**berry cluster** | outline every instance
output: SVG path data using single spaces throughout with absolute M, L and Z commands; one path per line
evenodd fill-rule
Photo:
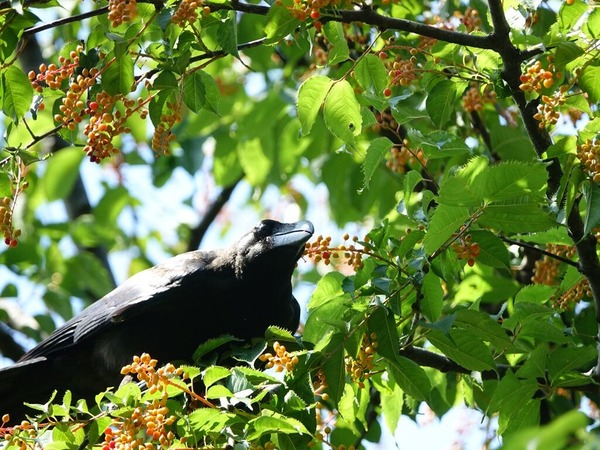
M 592 294 L 590 286 L 588 281 L 586 278 L 582 278 L 580 281 L 570 288 L 559 297 L 554 303 L 556 308 L 562 309 L 566 310 L 571 308 L 584 297 L 591 298 Z
M 483 96 L 477 86 L 473 86 L 465 92 L 462 98 L 463 107 L 465 111 L 470 113 L 476 111 L 482 111 L 486 103 L 495 103 L 496 99 L 496 95 L 494 91 L 490 90 L 485 90 Z
M 389 130 L 394 133 L 398 135 L 399 125 L 392 115 L 388 110 L 383 110 L 385 111 L 375 113 L 376 122 L 373 126 L 373 130 L 376 132 L 380 132 L 382 129 Z
M 194 24 L 198 18 L 198 10 L 201 5 L 202 8 L 202 13 L 204 17 L 208 16 L 211 11 L 209 6 L 203 6 L 205 0 L 182 0 L 173 15 L 171 19 L 172 22 L 182 28 L 186 27 L 189 24 Z
M 105 442 L 101 450 L 120 450 L 139 449 L 152 450 L 156 448 L 156 443 L 165 448 L 169 447 L 173 442 L 175 438 L 174 432 L 167 429 L 175 422 L 176 417 L 169 414 L 169 408 L 165 405 L 166 401 L 161 400 L 153 400 L 150 404 L 136 407 L 130 416 L 119 417 L 114 419 L 111 427 L 106 428 L 104 434 Z M 146 442 L 149 438 L 152 442 Z
M 73 51 L 70 55 L 72 59 L 68 59 L 62 56 L 59 57 L 59 66 L 53 63 L 47 66 L 46 64 L 40 64 L 38 74 L 33 71 L 28 72 L 28 77 L 35 91 L 42 94 L 44 85 L 52 89 L 60 89 L 63 81 L 71 77 L 75 68 L 79 65 L 79 57 L 78 52 Z
M 471 235 L 459 235 L 454 234 L 457 239 L 452 245 L 452 249 L 456 254 L 459 259 L 467 259 L 467 263 L 471 268 L 475 263 L 475 259 L 479 256 L 480 252 L 480 248 L 478 242 L 472 242 Z
M 160 119 L 160 123 L 156 125 L 152 140 L 152 149 L 158 154 L 170 155 L 170 151 L 169 147 L 171 142 L 175 139 L 175 135 L 172 132 L 172 128 L 182 120 L 181 111 L 182 106 L 180 101 L 178 102 L 167 102 L 166 106 L 169 110 L 169 113 L 163 113 Z
M 59 109 L 61 113 L 54 116 L 55 121 L 73 131 L 76 127 L 78 123 L 82 122 L 84 114 L 88 113 L 85 103 L 82 98 L 90 88 L 96 84 L 99 71 L 96 67 L 89 70 L 86 67 L 75 79 L 69 86 L 69 88 L 62 100 Z
M 6 245 L 15 248 L 18 244 L 18 239 L 21 234 L 21 229 L 15 229 L 13 225 L 13 216 L 14 202 L 8 197 L 3 197 L 0 201 L 0 230 L 4 237 L 4 241 Z
M 552 57 L 551 54 L 548 58 L 550 63 L 546 69 L 544 69 L 541 61 L 537 60 L 532 66 L 528 68 L 526 73 L 520 76 L 521 85 L 519 86 L 522 91 L 527 92 L 532 92 L 541 93 L 543 88 L 551 88 L 554 84 L 556 80 L 562 77 L 562 73 L 556 73 L 554 64 L 552 62 Z
M 314 20 L 318 20 L 321 16 L 321 10 L 327 8 L 340 8 L 351 7 L 352 2 L 348 0 L 294 0 L 294 4 L 292 7 L 288 7 L 290 13 L 300 21 L 304 21 L 309 17 Z M 275 5 L 282 5 L 281 1 L 276 1 Z
M 418 148 L 415 152 L 409 148 L 410 142 L 406 139 L 404 139 L 401 147 L 395 146 L 390 150 L 389 159 L 386 160 L 386 165 L 392 172 L 401 174 L 406 173 L 410 167 L 418 164 L 425 166 L 427 162 L 422 149 Z
M 259 444 L 256 445 L 252 444 L 249 448 L 249 450 L 276 450 L 276 445 L 272 441 L 268 441 L 263 446 Z
M 320 234 L 315 241 L 306 245 L 304 253 L 310 259 L 317 263 L 322 262 L 326 265 L 331 265 L 331 259 L 338 260 L 343 257 L 343 262 L 352 267 L 356 271 L 364 266 L 362 259 L 364 255 L 370 255 L 371 253 L 363 248 L 356 247 L 360 239 L 356 236 L 352 237 L 352 244 L 347 245 L 343 244 L 336 247 L 331 247 L 331 236 L 324 237 Z M 350 236 L 347 233 L 342 237 L 345 242 L 349 240 Z M 368 244 L 370 238 L 364 237 L 364 244 Z
M 559 260 L 548 255 L 544 255 L 543 257 L 535 262 L 534 274 L 531 280 L 534 284 L 554 285 L 558 283 L 560 261 Z M 552 254 L 569 258 L 572 258 L 576 252 L 575 246 L 571 246 L 555 244 L 546 244 L 546 251 Z
M 287 350 L 285 346 L 276 341 L 274 341 L 273 348 L 276 354 L 266 353 L 260 355 L 259 360 L 266 363 L 265 369 L 274 368 L 276 372 L 281 372 L 284 370 L 291 372 L 299 361 L 298 356 L 290 354 Z
M 358 354 L 355 358 L 348 356 L 345 358 L 346 370 L 352 380 L 358 383 L 359 388 L 364 388 L 364 380 L 370 378 L 374 365 L 374 360 L 376 349 L 378 345 L 376 332 L 373 332 L 369 334 L 364 334 Z
M 326 401 L 330 398 L 326 391 L 328 386 L 323 370 L 319 369 L 316 374 L 313 380 L 313 389 L 316 397 L 319 397 L 322 401 Z M 316 405 L 318 411 L 322 406 L 318 401 Z
M 416 56 L 418 50 L 413 48 L 410 50 L 411 56 L 408 60 L 404 60 L 399 56 L 392 62 L 388 72 L 388 75 L 390 79 L 390 86 L 394 86 L 398 85 L 406 87 L 417 78 L 416 72 L 417 70 L 416 65 L 417 61 Z M 382 53 L 385 55 L 385 52 L 380 52 L 380 58 L 384 59 Z
M 0 436 L 3 438 L 7 448 L 17 448 L 20 450 L 26 450 L 34 448 L 40 433 L 38 431 L 37 427 L 27 420 L 23 420 L 19 425 L 6 427 L 9 421 L 10 423 L 10 414 L 2 414 L 2 423 L 0 426 Z
M 595 139 L 593 140 L 588 139 L 585 143 L 577 146 L 577 156 L 583 165 L 583 169 L 592 179 L 596 183 L 600 182 L 600 141 Z
M 481 29 L 482 22 L 478 11 L 468 6 L 463 14 L 457 11 L 454 13 L 454 17 L 458 18 L 465 27 L 468 32 L 476 31 Z
M 565 92 L 568 90 L 568 86 L 562 85 L 559 91 L 555 92 L 552 96 L 542 95 L 541 100 L 542 104 L 538 105 L 538 112 L 532 117 L 541 123 L 539 123 L 539 127 L 543 129 L 547 126 L 556 124 L 560 116 L 558 109 L 561 106 L 566 102 Z
M 145 353 L 140 356 L 134 356 L 132 363 L 125 366 L 121 369 L 121 375 L 136 375 L 138 380 L 144 382 L 147 386 L 150 393 L 154 393 L 158 391 L 167 393 L 164 387 L 170 383 L 170 379 L 176 376 L 183 377 L 184 373 L 182 368 L 177 368 L 172 364 L 168 364 L 157 369 L 156 370 L 157 360 L 151 358 L 149 354 Z
M 108 7 L 108 18 L 111 23 L 111 25 L 115 28 L 124 23 L 131 22 L 133 18 L 137 15 L 137 4 L 136 0 L 109 0 Z

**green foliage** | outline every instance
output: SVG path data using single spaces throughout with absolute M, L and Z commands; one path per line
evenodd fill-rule
M 74 296 L 87 305 L 114 287 L 106 254 L 132 254 L 129 273 L 151 265 L 158 251 L 167 256 L 197 245 L 192 224 L 172 224 L 172 211 L 216 213 L 219 208 L 204 204 L 213 183 L 230 190 L 242 179 L 252 208 L 276 214 L 292 203 L 309 219 L 327 210 L 338 227 L 359 230 L 360 236 L 321 238 L 309 246 L 298 278 L 314 283 L 301 335 L 271 327 L 263 340 L 245 343 L 230 335 L 199 344 L 194 363 L 165 378 L 163 387 L 126 385 L 86 405 L 62 393 L 46 405 L 38 405 L 36 427 L 2 428 L 10 448 L 32 444 L 60 448 L 110 446 L 119 433 L 162 447 L 307 448 L 345 448 L 395 432 L 401 414 L 414 418 L 422 401 L 439 415 L 462 403 L 497 421 L 504 448 L 557 448 L 599 445 L 586 415 L 578 410 L 584 400 L 597 409 L 600 267 L 596 246 L 600 216 L 600 118 L 599 11 L 591 1 L 539 2 L 445 2 L 396 1 L 362 4 L 282 0 L 263 2 L 183 2 L 110 4 L 137 8 L 132 22 L 123 11 L 106 13 L 102 0 L 84 15 L 78 1 L 64 20 L 53 21 L 60 4 L 40 3 L 4 4 L 0 18 L 0 91 L 2 146 L 0 150 L 0 227 L 7 246 L 0 254 L 3 272 L 20 279 L 0 283 L 4 297 L 24 296 L 20 283 L 31 282 L 46 312 L 0 307 L 5 324 L 39 341 L 55 327 L 53 316 L 69 319 L 75 311 Z M 155 434 L 132 426 L 132 416 L 157 412 L 173 419 Z M 219 218 L 238 233 L 240 220 L 234 207 L 222 210 Z M 131 182 L 131 174 L 148 166 L 147 184 Z M 286 344 L 287 351 L 267 356 L 273 341 Z M 310 198 L 314 185 L 328 192 L 327 200 Z M 41 30 L 46 28 L 42 52 L 34 52 Z M 158 197 L 166 191 L 176 199 Z

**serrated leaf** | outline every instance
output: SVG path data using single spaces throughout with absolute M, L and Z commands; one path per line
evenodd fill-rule
M 353 145 L 355 140 L 355 136 L 361 133 L 362 127 L 362 116 L 360 112 L 360 106 L 357 100 L 352 86 L 345 80 L 341 80 L 334 83 L 326 97 L 324 103 L 324 117 L 327 128 L 337 137 L 347 144 Z
M 218 381 L 231 375 L 231 371 L 225 367 L 217 366 L 209 366 L 204 370 L 202 379 L 205 386 L 208 387 Z
M 556 225 L 554 218 L 540 207 L 539 202 L 529 202 L 526 197 L 519 202 L 514 202 L 496 203 L 486 206 L 483 213 L 478 220 L 481 225 L 488 226 L 492 229 L 509 233 L 530 233 L 548 230 Z
M 238 145 L 238 157 L 241 165 L 244 171 L 246 180 L 253 186 L 258 186 L 264 183 L 268 176 L 272 166 L 273 160 L 267 155 L 259 138 L 255 138 Z
M 467 329 L 483 341 L 490 342 L 498 351 L 502 351 L 512 344 L 511 340 L 508 336 L 506 331 L 502 328 L 498 322 L 494 320 L 487 314 L 480 311 L 468 309 L 458 309 L 455 322 L 457 327 Z
M 339 272 L 329 272 L 318 281 L 316 288 L 315 288 L 307 306 L 309 312 L 314 309 L 330 301 L 344 296 L 342 285 L 345 276 Z
M 265 339 L 269 340 L 285 341 L 292 342 L 296 342 L 296 340 L 292 333 L 288 330 L 277 326 L 269 326 L 265 332 Z
M 264 434 L 268 433 L 299 434 L 310 434 L 304 425 L 299 420 L 271 411 L 264 409 L 262 415 L 252 420 L 247 424 L 254 428 L 254 431 L 249 434 L 246 438 L 250 441 L 257 439 Z
M 185 76 L 183 86 L 183 100 L 186 106 L 193 112 L 199 112 L 204 106 L 206 99 L 206 94 L 202 76 L 197 72 L 193 72 Z
M 385 137 L 380 137 L 373 140 L 369 146 L 366 153 L 365 159 L 362 165 L 362 170 L 364 175 L 363 184 L 363 188 L 368 189 L 369 187 L 370 181 L 375 171 L 379 166 L 381 161 L 394 145 L 392 141 Z
M 151 89 L 154 90 L 170 89 L 174 89 L 178 88 L 178 83 L 177 78 L 173 72 L 168 70 L 163 70 L 159 72 L 159 73 L 153 81 Z
M 426 252 L 430 255 L 440 248 L 442 244 L 456 232 L 459 228 L 470 216 L 470 212 L 468 208 L 464 207 L 441 204 L 436 209 L 430 222 L 423 242 Z
M 194 353 L 193 358 L 194 361 L 198 361 L 205 355 L 226 344 L 230 342 L 237 341 L 241 340 L 231 335 L 224 335 L 219 337 L 207 340 L 198 347 Z
M 344 31 L 343 26 L 340 22 L 334 21 L 329 21 L 323 26 L 322 30 L 332 47 L 328 50 L 328 64 L 333 65 L 345 61 L 349 59 L 349 50 Z
M 436 84 L 430 91 L 426 101 L 426 108 L 427 112 L 434 123 L 439 128 L 443 128 L 449 119 L 454 111 L 454 104 L 457 97 L 457 87 L 455 83 L 449 80 L 445 80 Z
M 551 323 L 541 320 L 536 321 L 530 321 L 522 326 L 518 334 L 519 338 L 532 338 L 538 341 L 544 342 L 565 343 L 569 340 L 564 334 L 563 330 Z
M 431 385 L 426 373 L 418 364 L 411 360 L 401 356 L 397 356 L 396 360 L 387 360 L 387 365 L 389 373 L 402 390 L 408 395 L 419 401 L 428 401 L 431 393 Z
M 356 80 L 363 89 L 377 96 L 381 96 L 388 83 L 388 73 L 382 60 L 373 54 L 367 54 L 358 61 L 354 70 L 354 75 Z
M 594 8 L 588 16 L 585 24 L 584 28 L 592 38 L 596 38 L 600 37 L 600 9 Z
M 441 315 L 443 307 L 443 297 L 444 295 L 440 279 L 431 271 L 424 275 L 422 287 L 421 286 L 423 297 L 420 303 L 420 310 L 427 319 L 432 323 L 437 321 Z
M 218 434 L 227 426 L 236 420 L 235 414 L 215 408 L 199 408 L 188 415 L 186 420 L 195 432 L 210 434 Z
M 433 331 L 427 335 L 429 341 L 437 348 L 449 358 L 466 369 L 478 371 L 495 370 L 496 367 L 489 348 L 470 331 L 459 329 L 451 329 L 447 336 L 437 331 Z
M 588 345 L 584 347 L 570 348 L 562 348 L 550 353 L 548 361 L 548 373 L 553 386 L 563 375 L 569 372 L 580 370 L 581 372 L 589 370 L 592 366 L 597 356 L 596 349 Z
M 2 81 L 3 91 L 0 97 L 2 101 L 2 110 L 5 115 L 16 121 L 27 113 L 33 99 L 34 92 L 31 84 L 26 74 L 15 65 L 9 65 L 2 74 Z
M 200 78 L 204 87 L 205 93 L 205 100 L 204 109 L 208 111 L 212 112 L 218 115 L 219 113 L 219 105 L 221 97 L 221 94 L 215 80 L 212 76 L 207 73 L 203 71 L 197 71 L 196 73 Z
M 297 105 L 298 115 L 301 125 L 301 129 L 302 135 L 306 135 L 310 133 L 318 114 L 334 81 L 327 77 L 317 75 L 306 80 L 300 87 L 298 93 Z
M 304 342 L 309 342 L 316 345 L 323 341 L 324 337 L 331 333 L 335 333 L 346 329 L 346 322 L 342 319 L 348 308 L 348 303 L 343 297 L 333 299 L 311 311 L 307 319 L 302 337 Z
M 278 6 L 274 5 L 269 8 L 267 16 L 267 23 L 265 26 L 265 34 L 267 38 L 266 44 L 276 42 L 283 38 L 295 30 L 300 23 L 300 21 L 294 16 L 293 16 L 285 5 Z
M 217 35 L 217 41 L 221 47 L 226 53 L 238 57 L 238 51 L 237 28 L 236 11 L 228 11 L 226 19 L 222 21 L 218 28 Z
M 600 65 L 596 60 L 595 62 L 583 68 L 578 79 L 578 83 L 582 90 L 588 94 L 588 98 L 592 103 L 596 103 L 600 102 Z
M 503 269 L 501 268 L 510 269 L 510 254 L 504 242 L 494 234 L 486 230 L 475 230 L 470 232 L 472 241 L 479 244 L 480 252 L 476 259 L 477 262 L 483 264 L 496 268 Z
M 367 321 L 370 333 L 376 333 L 378 345 L 377 350 L 378 354 L 388 359 L 394 360 L 397 358 L 399 351 L 399 338 L 395 321 L 394 316 L 390 310 L 384 307 L 376 307 L 371 313 Z
M 554 56 L 554 63 L 556 67 L 560 69 L 564 68 L 566 64 L 574 60 L 578 57 L 582 55 L 584 52 L 578 45 L 573 42 L 567 41 L 563 41 L 558 44 Z
M 446 177 L 440 187 L 440 192 L 438 202 L 445 205 L 454 206 L 465 206 L 476 207 L 483 204 L 483 199 L 480 180 L 484 178 L 489 168 L 487 159 L 484 157 L 475 157 L 470 160 L 454 174 Z
M 345 335 L 342 333 L 334 333 L 331 338 L 327 346 L 322 351 L 325 356 L 325 359 L 322 365 L 323 372 L 327 383 L 327 392 L 334 405 L 337 405 L 344 392 L 346 373 L 345 369 L 344 346 Z
M 547 172 L 544 164 L 538 163 L 539 164 L 516 162 L 506 162 L 491 167 L 479 176 L 477 185 L 481 189 L 483 198 L 488 202 L 496 202 L 509 200 L 519 198 L 528 194 L 532 198 L 543 198 L 547 177 Z
M 108 93 L 112 95 L 121 94 L 129 94 L 133 85 L 134 79 L 134 64 L 133 59 L 128 55 L 115 59 L 113 63 L 107 66 L 102 74 L 101 80 L 103 89 Z

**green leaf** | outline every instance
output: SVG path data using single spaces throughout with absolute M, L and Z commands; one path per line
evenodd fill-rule
M 331 65 L 337 64 L 345 61 L 349 59 L 349 50 L 344 31 L 343 26 L 340 22 L 334 21 L 330 21 L 324 24 L 322 29 L 325 36 L 331 45 L 332 46 L 329 50 L 328 60 L 328 64 Z
M 478 220 L 479 225 L 487 226 L 492 229 L 509 233 L 530 233 L 547 230 L 556 225 L 554 218 L 548 213 L 541 208 L 538 201 L 530 202 L 528 198 L 524 198 L 519 201 L 511 202 L 495 203 L 486 207 L 483 213 Z
M 422 291 L 423 297 L 420 304 L 420 310 L 427 319 L 432 323 L 437 321 L 441 315 L 443 307 L 443 299 L 444 293 L 442 288 L 441 281 L 431 270 L 423 277 Z
M 327 383 L 327 392 L 334 405 L 337 405 L 344 392 L 345 380 L 346 378 L 344 345 L 345 337 L 344 333 L 339 332 L 333 334 L 327 346 L 321 351 L 324 355 L 325 359 L 322 365 L 323 372 Z
M 486 230 L 475 230 L 470 232 L 472 242 L 478 243 L 480 248 L 480 253 L 476 260 L 480 263 L 496 268 L 503 269 L 510 269 L 510 254 L 504 242 L 494 234 Z
M 203 433 L 211 435 L 220 434 L 224 428 L 238 421 L 235 414 L 215 408 L 199 408 L 188 415 L 186 420 L 195 432 Z
M 254 428 L 254 431 L 249 434 L 246 438 L 250 441 L 254 440 L 267 433 L 299 434 L 311 434 L 299 420 L 285 416 L 276 412 L 264 409 L 261 416 L 251 420 L 248 425 Z
M 492 319 L 489 315 L 483 312 L 471 309 L 460 308 L 457 312 L 455 323 L 457 327 L 469 330 L 472 333 L 477 336 L 480 340 L 491 343 L 497 351 L 503 351 L 513 343 L 507 333 L 496 320 Z
M 447 80 L 443 80 L 435 85 L 430 91 L 426 101 L 426 109 L 431 119 L 438 128 L 443 128 L 450 118 L 454 110 L 454 104 L 458 96 L 457 87 L 453 81 Z
M 63 199 L 69 195 L 79 175 L 79 166 L 84 156 L 84 152 L 79 148 L 73 147 L 68 147 L 62 149 L 51 156 L 48 160 L 47 167 L 42 179 L 44 190 L 46 197 L 49 201 L 53 201 Z
M 537 284 L 533 284 L 524 287 L 519 291 L 515 298 L 515 304 L 521 302 L 528 302 L 540 304 L 545 303 L 554 295 L 556 289 L 551 286 Z
M 295 30 L 300 23 L 300 22 L 297 18 L 293 16 L 285 5 L 278 6 L 274 5 L 269 8 L 267 16 L 267 23 L 265 26 L 265 32 L 267 39 L 266 43 L 272 43 L 280 40 Z
M 327 128 L 337 137 L 347 144 L 353 145 L 355 140 L 355 136 L 361 133 L 362 127 L 362 116 L 360 112 L 360 106 L 355 96 L 354 90 L 350 84 L 345 80 L 341 80 L 334 83 L 326 97 L 324 103 L 324 117 Z
M 134 63 L 132 57 L 126 54 L 121 57 L 115 57 L 114 61 L 111 65 L 106 66 L 101 78 L 102 86 L 105 91 L 111 95 L 122 94 L 126 95 L 130 93 L 134 82 Z M 108 56 L 106 60 L 111 60 Z
M 231 371 L 225 367 L 217 366 L 210 366 L 205 369 L 203 375 L 202 379 L 204 384 L 207 388 L 216 382 L 231 375 Z
M 591 233 L 593 229 L 597 227 L 600 222 L 600 186 L 596 183 L 586 182 L 583 186 L 583 190 L 586 200 L 586 213 L 584 221 L 584 235 Z
M 518 334 L 518 339 L 529 338 L 543 342 L 566 343 L 568 340 L 564 334 L 563 330 L 552 323 L 546 321 L 538 320 L 537 321 L 533 321 L 523 324 Z
M 360 59 L 356 65 L 354 71 L 354 75 L 356 80 L 362 88 L 371 93 L 378 96 L 382 96 L 383 90 L 388 86 L 388 73 L 382 60 L 376 56 L 369 53 Z
M 9 65 L 2 74 L 2 80 L 3 92 L 0 92 L 0 98 L 2 101 L 2 109 L 5 115 L 13 119 L 15 122 L 26 114 L 32 102 L 34 92 L 31 84 L 26 74 L 15 65 Z
M 593 38 L 598 39 L 600 36 L 600 9 L 594 8 L 588 16 L 583 28 L 588 35 Z
M 493 359 L 489 348 L 475 335 L 471 332 L 467 330 L 457 329 L 451 329 L 447 336 L 436 330 L 430 332 L 427 336 L 429 341 L 449 358 L 468 370 L 483 371 L 496 369 L 495 363 Z
M 470 216 L 470 212 L 468 208 L 464 207 L 441 204 L 436 209 L 430 222 L 423 242 L 427 254 L 431 255 L 443 245 L 459 228 Z
M 592 367 L 597 356 L 595 348 L 590 346 L 585 347 L 569 348 L 560 348 L 550 353 L 548 363 L 548 372 L 552 385 L 557 384 L 561 377 L 573 371 L 583 372 L 588 370 Z
M 267 155 L 259 138 L 253 138 L 255 139 L 238 144 L 238 155 L 240 163 L 246 176 L 247 181 L 253 186 L 258 186 L 263 184 L 266 180 L 272 166 L 273 160 Z
M 533 198 L 543 198 L 547 177 L 547 172 L 544 164 L 538 163 L 506 162 L 491 167 L 479 176 L 477 180 L 477 187 L 481 189 L 483 198 L 488 202 L 496 202 L 517 199 L 527 194 Z
M 578 83 L 582 90 L 586 92 L 591 103 L 596 103 L 600 102 L 600 64 L 598 61 L 594 61 L 593 63 L 584 67 L 578 79 Z
M 367 150 L 365 159 L 363 162 L 362 169 L 364 174 L 363 189 L 368 189 L 372 177 L 384 157 L 390 150 L 393 146 L 393 142 L 386 137 L 380 137 L 372 140 Z
M 429 401 L 431 390 L 431 385 L 426 373 L 420 366 L 413 361 L 407 358 L 398 355 L 395 360 L 387 360 L 387 364 L 388 370 L 391 376 L 402 390 L 408 395 L 419 401 Z
M 333 80 L 324 76 L 317 75 L 306 80 L 299 88 L 297 104 L 298 115 L 301 125 L 302 136 L 309 134 L 328 93 L 333 85 Z
M 185 76 L 183 86 L 183 100 L 186 106 L 193 112 L 199 112 L 204 106 L 206 98 L 206 95 L 202 77 L 198 72 L 193 72 Z
M 302 337 L 303 341 L 312 343 L 314 345 L 320 344 L 329 333 L 335 333 L 346 329 L 346 323 L 343 319 L 344 315 L 349 307 L 348 302 L 343 298 L 336 298 L 312 310 L 307 319 Z
M 106 226 L 114 226 L 121 212 L 125 206 L 137 204 L 136 202 L 127 189 L 122 186 L 118 186 L 118 187 L 108 190 L 95 207 L 93 212 L 97 222 L 105 225 Z
M 197 71 L 196 73 L 200 76 L 205 92 L 205 102 L 204 109 L 208 111 L 212 112 L 218 115 L 219 113 L 219 106 L 221 95 L 217 84 L 215 80 L 212 76 L 207 73 L 203 71 Z
M 342 285 L 345 276 L 339 272 L 329 272 L 319 280 L 315 289 L 314 290 L 307 306 L 309 312 L 314 309 L 332 300 L 343 297 L 345 294 L 343 290 Z
M 390 310 L 385 307 L 376 307 L 369 316 L 367 321 L 370 333 L 376 333 L 378 342 L 377 353 L 386 358 L 394 361 L 398 356 L 399 352 L 399 338 L 396 325 L 394 318 L 394 314 Z
M 483 157 L 474 157 L 467 164 L 460 168 L 455 174 L 445 177 L 440 187 L 440 193 L 438 202 L 444 205 L 477 207 L 483 205 L 483 198 L 481 190 L 481 181 L 489 170 L 487 158 Z
M 572 410 L 556 418 L 548 424 L 541 427 L 535 426 L 504 437 L 502 449 L 507 450 L 529 450 L 533 449 L 556 450 L 561 450 L 570 447 L 570 442 L 578 432 L 584 433 L 589 424 L 589 417 L 580 411 Z
M 179 84 L 176 75 L 171 71 L 166 69 L 159 72 L 159 73 L 153 81 L 151 89 L 153 90 L 174 89 L 178 88 Z
M 237 28 L 236 11 L 228 11 L 226 19 L 222 21 L 218 28 L 217 35 L 217 41 L 221 47 L 226 53 L 238 57 L 238 49 Z
M 584 52 L 578 45 L 573 42 L 567 41 L 558 43 L 554 56 L 554 63 L 557 68 L 562 69 L 570 62 L 581 56 Z

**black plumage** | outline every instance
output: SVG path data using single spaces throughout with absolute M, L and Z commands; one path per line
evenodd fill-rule
M 23 402 L 46 402 L 54 390 L 71 390 L 76 398 L 90 398 L 109 387 L 118 385 L 121 379 L 120 369 L 136 355 L 146 352 L 163 363 L 179 360 L 189 360 L 197 346 L 208 339 L 227 334 L 246 339 L 263 336 L 267 326 L 276 325 L 295 332 L 299 322 L 300 308 L 292 293 L 291 276 L 305 243 L 313 235 L 313 225 L 307 221 L 287 224 L 266 219 L 229 248 L 212 251 L 194 251 L 177 256 L 161 264 L 134 275 L 120 286 L 67 322 L 21 358 L 15 365 L 0 370 L 0 413 L 10 413 L 14 419 L 24 414 Z

